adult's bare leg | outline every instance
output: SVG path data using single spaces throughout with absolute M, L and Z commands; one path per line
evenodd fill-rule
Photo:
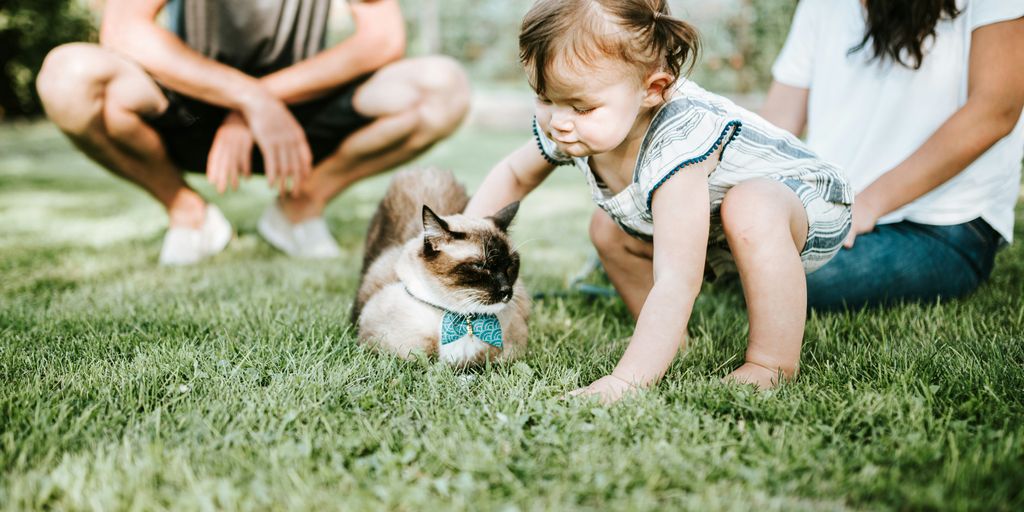
M 176 227 L 199 228 L 203 222 L 206 203 L 185 181 L 180 170 L 171 162 L 157 132 L 144 122 L 142 116 L 158 115 L 168 107 L 168 101 L 154 81 L 135 63 L 116 53 L 93 44 L 73 43 L 54 48 L 46 58 L 37 80 L 37 88 L 48 116 L 85 154 L 115 174 L 140 186 L 160 202 L 168 212 L 170 226 Z
M 296 194 L 279 199 L 282 210 L 293 224 L 320 215 L 329 202 L 348 187 L 361 179 L 389 170 L 418 156 L 438 141 L 455 131 L 468 110 L 470 92 L 467 78 L 459 65 L 451 59 L 442 57 L 425 57 L 401 61 L 381 69 L 357 90 L 353 101 L 356 112 L 375 120 L 347 138 L 335 153 L 318 164 L 309 178 L 304 181 Z

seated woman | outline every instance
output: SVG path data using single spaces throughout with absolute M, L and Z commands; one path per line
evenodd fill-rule
M 798 135 L 806 128 L 808 145 L 825 159 L 845 169 L 856 192 L 852 230 L 838 256 L 808 278 L 808 307 L 823 310 L 959 297 L 974 291 L 990 275 L 998 246 L 1012 241 L 1015 204 L 1020 193 L 1020 174 L 1024 145 L 1024 122 L 1019 122 L 1024 100 L 1024 0 L 802 0 L 799 5 L 788 39 L 773 69 L 774 80 L 761 115 L 769 121 Z
M 798 135 L 807 130 L 808 145 L 824 158 L 844 169 L 857 193 L 851 232 L 843 248 L 826 266 L 808 275 L 808 308 L 826 310 L 959 297 L 974 291 L 991 273 L 997 248 L 1013 239 L 1014 208 L 1020 189 L 1020 174 L 1024 145 L 1024 122 L 1019 122 L 1024 102 L 1024 0 L 802 0 L 799 5 L 789 37 L 773 69 L 774 79 L 761 115 L 769 121 Z M 629 238 L 599 210 L 591 221 L 591 236 L 605 267 L 613 267 L 635 281 L 651 280 L 649 271 L 631 263 L 634 255 L 622 249 Z

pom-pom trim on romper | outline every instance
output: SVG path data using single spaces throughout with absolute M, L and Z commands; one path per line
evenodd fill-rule
M 569 165 L 571 162 L 561 162 L 551 157 L 545 150 L 543 145 L 541 141 L 540 134 L 536 122 L 533 122 L 533 132 L 535 141 L 540 152 L 544 159 L 551 164 L 557 166 Z
M 685 167 L 697 163 L 704 162 L 721 146 L 723 146 L 723 153 L 728 144 L 737 138 L 742 128 L 742 122 L 739 120 L 731 120 L 726 125 L 721 134 L 712 147 L 701 156 L 689 159 L 683 162 L 659 180 L 657 184 L 652 188 L 648 195 L 646 204 L 648 212 L 651 209 L 654 192 L 676 173 Z M 726 135 L 729 133 L 731 129 L 733 131 L 726 141 Z

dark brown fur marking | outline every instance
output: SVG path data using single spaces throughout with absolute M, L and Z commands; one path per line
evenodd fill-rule
M 401 245 L 422 231 L 421 209 L 423 205 L 428 205 L 439 215 L 449 215 L 461 212 L 470 199 L 464 188 L 450 172 L 433 168 L 401 170 L 395 174 L 383 198 L 370 223 L 365 244 L 363 265 L 360 274 L 360 283 L 357 289 L 361 288 L 366 272 L 383 251 L 391 247 Z M 358 298 L 353 305 L 351 318 L 354 323 L 363 305 Z

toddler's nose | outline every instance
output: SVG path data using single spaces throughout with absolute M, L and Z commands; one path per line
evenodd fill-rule
M 551 123 L 551 128 L 557 131 L 562 132 L 571 132 L 573 128 L 573 124 L 567 117 L 556 114 L 557 115 L 552 116 Z

